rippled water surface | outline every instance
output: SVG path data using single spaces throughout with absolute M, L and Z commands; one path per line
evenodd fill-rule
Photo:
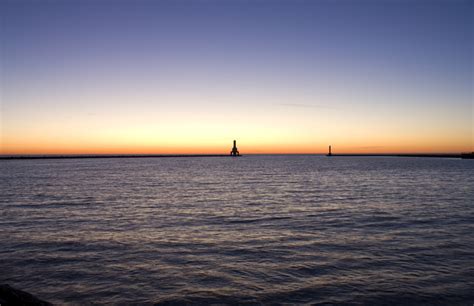
M 275 156 L 246 156 L 239 158 L 162 158 L 41 160 L 0 160 L 0 281 L 35 294 L 41 298 L 59 304 L 111 303 L 116 304 L 194 303 L 303 303 L 473 305 L 474 298 L 474 161 L 453 159 L 366 157 Z

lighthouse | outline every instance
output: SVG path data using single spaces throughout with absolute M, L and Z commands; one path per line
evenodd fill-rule
M 331 145 L 329 145 L 329 151 L 327 155 L 328 156 L 332 156 Z
M 236 140 L 234 140 L 233 143 L 233 147 L 230 153 L 231 156 L 240 156 L 240 154 L 236 146 Z

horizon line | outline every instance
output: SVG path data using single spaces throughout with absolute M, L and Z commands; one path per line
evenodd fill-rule
M 0 154 L 0 158 L 7 157 L 39 157 L 43 156 L 48 157 L 48 156 L 55 157 L 65 156 L 66 157 L 70 156 L 99 157 L 118 156 L 131 157 L 135 156 L 139 157 L 144 156 L 157 157 L 164 156 L 162 157 L 169 156 L 171 157 L 176 156 L 230 156 L 230 154 L 216 153 L 16 153 L 10 154 Z M 353 152 L 348 152 L 332 153 L 332 156 L 383 156 L 406 155 L 459 155 L 468 153 L 469 154 L 474 152 L 474 151 L 469 151 L 461 152 L 457 151 L 453 152 L 428 152 L 386 152 L 382 153 L 372 152 L 357 153 Z M 260 152 L 256 153 L 246 153 L 241 155 L 308 155 L 325 156 L 329 154 L 326 152 L 299 152 L 295 153 L 277 152 Z

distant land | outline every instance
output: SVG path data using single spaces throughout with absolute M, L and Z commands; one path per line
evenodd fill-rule
M 225 154 L 188 154 L 190 155 L 182 154 L 66 154 L 62 155 L 0 155 L 0 160 L 25 159 L 79 159 L 102 158 L 170 158 L 193 157 L 231 157 L 231 155 Z
M 367 157 L 374 156 L 385 157 L 383 156 L 392 157 L 420 157 L 441 158 L 457 158 L 470 159 L 474 158 L 474 153 L 463 153 L 459 154 L 334 154 L 328 155 L 326 156 L 333 157 Z

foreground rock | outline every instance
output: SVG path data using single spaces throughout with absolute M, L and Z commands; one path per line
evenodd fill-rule
M 12 305 L 19 306 L 52 306 L 52 304 L 48 302 L 40 300 L 31 294 L 21 290 L 15 289 L 10 286 L 6 284 L 2 284 L 0 287 L 0 305 L 3 306 L 14 306 Z

